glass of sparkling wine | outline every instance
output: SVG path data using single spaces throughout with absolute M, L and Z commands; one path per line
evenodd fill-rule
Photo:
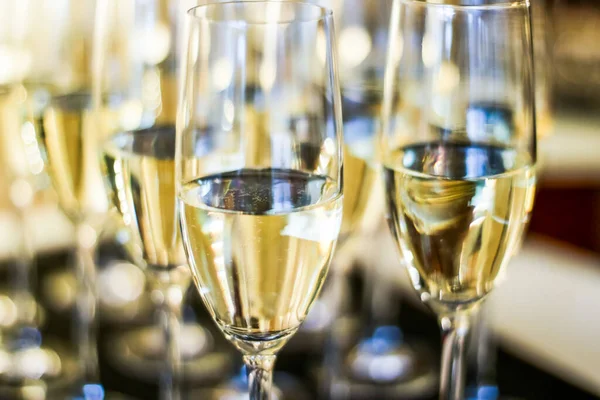
M 189 11 L 189 44 L 184 74 L 184 87 L 177 131 L 176 167 L 180 218 L 184 244 L 195 283 L 205 304 L 222 332 L 243 354 L 248 369 L 251 400 L 269 399 L 273 368 L 278 352 L 302 324 L 325 279 L 338 236 L 342 218 L 342 127 L 340 94 L 336 71 L 332 14 L 324 8 L 307 3 L 258 1 L 214 4 L 197 7 Z
M 465 351 L 472 319 L 483 300 L 501 278 L 510 259 L 519 245 L 533 205 L 535 186 L 536 141 L 531 27 L 529 1 L 497 2 L 484 5 L 463 5 L 435 4 L 417 0 L 395 0 L 390 25 L 390 41 L 386 71 L 381 142 L 384 168 L 389 223 L 402 254 L 413 285 L 424 302 L 437 314 L 443 335 L 440 399 L 464 399 Z
M 25 78 L 25 86 L 31 99 L 46 98 L 45 104 L 34 117 L 41 153 L 45 155 L 51 181 L 62 209 L 75 226 L 75 270 L 78 283 L 76 301 L 75 333 L 79 362 L 82 375 L 74 389 L 77 393 L 100 383 L 96 342 L 96 275 L 95 254 L 98 235 L 107 215 L 108 205 L 104 191 L 97 153 L 96 141 L 102 130 L 98 125 L 93 107 L 91 94 L 93 45 L 95 29 L 103 29 L 95 18 L 96 0 L 68 0 L 55 7 L 60 11 L 50 10 L 39 2 L 30 2 L 41 8 L 44 17 L 38 19 L 32 28 L 35 39 L 31 44 L 31 70 Z
M 175 164 L 175 126 L 180 85 L 180 59 L 184 48 L 186 11 L 199 1 L 179 0 L 176 5 L 168 0 L 131 0 L 124 6 L 122 0 L 109 0 L 105 4 L 105 18 L 114 21 L 112 25 L 98 41 L 103 50 L 100 68 L 109 79 L 102 80 L 100 89 L 102 109 L 111 109 L 114 102 L 123 104 L 119 110 L 122 121 L 102 145 L 103 172 L 112 204 L 131 234 L 129 252 L 137 265 L 144 269 L 151 290 L 159 332 L 165 345 L 163 351 L 165 366 L 158 366 L 161 379 L 159 386 L 160 398 L 177 399 L 181 397 L 185 363 L 200 360 L 209 346 L 205 344 L 203 350 L 190 354 L 188 342 L 182 338 L 193 338 L 206 343 L 210 342 L 209 332 L 199 325 L 192 323 L 185 324 L 183 318 L 184 297 L 191 283 L 191 275 L 184 252 L 176 207 Z M 136 364 L 132 361 L 140 357 L 152 364 L 155 348 L 130 355 L 131 362 L 123 355 L 124 367 Z M 129 335 L 132 341 L 142 341 L 147 328 Z M 108 49 L 123 48 L 122 57 L 115 60 Z M 216 362 L 203 369 L 211 373 L 219 368 Z M 121 74 L 127 78 L 120 80 Z

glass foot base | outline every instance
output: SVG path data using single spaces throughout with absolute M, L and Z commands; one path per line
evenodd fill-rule
M 345 346 L 349 343 L 341 343 L 338 355 L 332 358 L 339 360 L 330 365 L 329 377 L 324 379 L 324 375 L 318 372 L 314 375 L 319 378 L 319 385 L 323 390 L 327 398 L 345 400 L 354 400 L 388 398 L 417 399 L 435 396 L 438 390 L 439 372 L 436 359 L 431 353 L 428 347 L 417 342 L 404 341 L 400 328 L 392 326 L 384 326 L 376 329 L 372 335 L 359 341 L 357 345 Z M 329 382 L 324 381 L 329 378 Z
M 382 336 L 376 333 L 371 337 L 362 341 L 348 353 L 344 361 L 343 377 L 333 384 L 332 391 L 335 395 L 338 391 L 342 393 L 349 388 L 352 399 L 361 399 L 372 398 L 376 394 L 385 398 L 414 398 L 429 395 L 434 395 L 438 389 L 439 372 L 433 357 L 427 347 L 416 343 L 409 343 L 401 339 L 393 340 L 389 337 Z M 398 329 L 394 327 L 388 327 L 384 329 Z M 337 395 L 333 398 L 342 398 Z
M 497 385 L 491 384 L 486 384 L 477 386 L 473 385 L 468 387 L 465 392 L 465 400 L 524 400 L 524 399 L 517 397 L 502 396 Z
M 412 379 L 399 382 L 391 382 L 386 384 L 353 380 L 345 376 L 338 377 L 334 377 L 329 385 L 329 397 L 333 400 L 365 400 L 379 398 L 384 399 L 406 399 L 404 400 L 429 398 L 435 396 L 438 390 L 438 385 L 439 379 L 437 370 L 432 369 L 414 377 Z
M 411 380 L 421 374 L 422 370 L 429 367 L 424 366 L 425 361 L 422 352 L 418 352 L 414 348 L 403 341 L 389 341 L 385 339 L 375 337 L 371 337 L 362 341 L 350 351 L 345 360 L 345 366 L 346 374 L 354 380 L 359 381 L 376 384 L 390 384 L 406 382 Z
M 190 393 L 190 399 L 217 400 L 249 400 L 247 381 L 241 374 L 219 386 L 214 388 L 199 389 Z M 314 397 L 310 396 L 305 387 L 295 378 L 288 374 L 281 372 L 275 372 L 271 400 L 314 400 Z
M 135 400 L 132 398 L 119 393 L 111 392 L 106 392 L 102 385 L 98 384 L 84 384 L 77 394 L 72 394 L 61 397 L 65 400 Z
M 329 398 L 333 400 L 357 400 L 384 399 L 402 399 L 407 400 L 427 398 L 432 398 L 438 392 L 437 381 L 437 377 L 433 376 L 422 376 L 410 382 L 394 385 L 378 385 L 358 383 L 342 379 L 334 379 L 331 384 Z
M 120 372 L 126 375 L 132 375 L 143 380 L 155 382 L 165 367 L 165 352 L 164 341 L 161 330 L 157 327 L 143 327 L 115 335 L 104 344 L 104 350 L 108 361 Z M 209 331 L 197 324 L 185 324 L 181 330 L 181 346 L 184 376 L 184 382 L 208 382 L 220 379 L 232 370 L 233 364 L 230 356 L 231 352 L 215 350 L 213 338 Z

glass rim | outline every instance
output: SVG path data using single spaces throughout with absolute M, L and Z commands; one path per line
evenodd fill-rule
M 333 11 L 329 8 L 318 5 L 307 1 L 297 0 L 259 0 L 241 1 L 230 0 L 225 2 L 211 3 L 194 6 L 186 11 L 187 17 L 196 22 L 203 22 L 213 24 L 241 24 L 253 26 L 295 24 L 302 23 L 317 22 L 325 20 L 333 16 Z M 200 10 L 205 10 L 212 7 L 220 7 L 234 4 L 240 6 L 255 5 L 260 4 L 265 5 L 277 3 L 286 6 L 302 6 L 319 11 L 319 15 L 312 18 L 295 18 L 282 20 L 264 21 L 250 21 L 239 18 L 229 19 L 217 19 L 196 14 Z
M 401 4 L 419 6 L 425 8 L 439 8 L 465 11 L 470 10 L 498 10 L 518 8 L 528 8 L 530 5 L 530 0 L 520 0 L 506 1 L 490 4 L 479 4 L 475 5 L 455 4 L 431 3 L 426 0 L 399 0 Z

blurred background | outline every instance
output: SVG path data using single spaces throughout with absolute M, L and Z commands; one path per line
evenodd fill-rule
M 600 106 L 600 4 L 595 0 L 533 0 L 536 56 L 540 175 L 538 194 L 527 238 L 521 251 L 512 262 L 505 281 L 490 297 L 481 334 L 475 339 L 486 343 L 471 362 L 476 390 L 473 398 L 495 399 L 500 392 L 504 398 L 531 399 L 600 399 L 600 322 L 594 311 L 600 300 Z M 23 249 L 33 255 L 34 292 L 41 312 L 35 313 L 42 336 L 67 340 L 76 292 L 76 280 L 69 266 L 69 254 L 75 243 L 75 229 L 59 208 L 32 125 L 25 124 L 0 138 L 0 260 L 3 291 L 14 283 L 9 273 L 23 260 Z M 157 377 L 142 358 L 125 360 L 124 355 L 136 355 L 136 346 L 155 347 L 156 359 L 160 359 L 160 337 L 146 336 L 141 343 L 130 343 L 117 333 L 152 322 L 151 302 L 143 273 L 130 261 L 123 248 L 128 234 L 116 223 L 106 229 L 100 241 L 99 262 L 100 331 L 99 340 L 101 378 L 106 388 L 139 399 L 156 399 Z M 439 334 L 434 316 L 421 305 L 400 265 L 397 251 L 384 223 L 377 223 L 378 231 L 355 242 L 352 260 L 350 312 L 360 316 L 351 323 L 360 325 L 364 284 L 362 269 L 376 270 L 387 282 L 394 282 L 391 303 L 402 304 L 392 317 L 402 329 L 403 340 L 417 342 L 414 353 L 423 359 L 417 363 L 436 367 L 440 349 Z M 320 346 L 331 346 L 327 338 L 315 342 L 307 352 L 301 335 L 283 354 L 277 368 L 282 374 L 275 381 L 288 393 L 281 398 L 359 398 L 342 389 L 323 392 L 323 365 L 329 369 Z M 234 352 L 225 350 L 226 356 L 220 354 L 186 370 L 188 390 L 217 386 L 235 376 L 239 362 Z M 412 391 L 365 392 L 362 398 L 435 399 L 435 382 L 422 383 Z M 193 289 L 188 291 L 185 318 L 200 321 L 213 332 L 211 339 L 227 349 Z M 4 293 L 0 297 L 0 324 L 9 325 L 22 314 Z M 195 341 L 193 335 L 182 342 L 191 355 L 206 345 Z M 354 31 L 337 38 L 347 38 L 359 47 L 364 33 Z M 0 399 L 10 398 L 1 387 L 15 385 L 9 378 L 0 381 Z M 3 175 L 11 169 L 27 179 L 10 179 Z M 38 399 L 32 391 L 18 393 L 15 398 Z M 6 358 L 0 353 L 0 376 L 6 373 Z M 388 372 L 399 365 L 380 363 L 376 367 Z M 384 387 L 391 382 L 384 377 L 374 382 Z M 8 119 L 6 106 L 2 103 L 3 125 Z M 327 324 L 347 329 L 341 320 Z M 0 47 L 0 60 L 9 53 Z M 9 70 L 0 67 L 0 77 Z M 378 2 L 365 2 L 375 8 Z

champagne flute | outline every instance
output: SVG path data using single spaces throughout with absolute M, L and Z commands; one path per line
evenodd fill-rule
M 333 292 L 337 291 L 343 297 L 348 295 L 344 282 L 350 269 L 354 257 L 351 238 L 374 230 L 382 219 L 383 199 L 383 190 L 379 188 L 381 183 L 375 155 L 376 132 L 379 128 L 380 111 L 383 88 L 383 75 L 387 45 L 387 24 L 391 1 L 344 1 L 322 0 L 317 3 L 331 8 L 337 17 L 336 35 L 339 52 L 339 69 L 344 125 L 344 207 L 338 254 L 345 253 L 346 257 L 336 257 L 334 270 L 332 276 L 337 282 L 329 282 L 328 291 Z M 331 292 L 327 296 L 323 296 L 317 301 L 327 303 L 323 307 L 326 311 L 328 321 L 314 321 L 315 326 L 322 327 L 336 318 L 335 310 L 337 302 L 344 303 L 346 299 L 340 299 Z
M 534 53 L 536 125 L 537 138 L 542 149 L 538 152 L 537 165 L 537 175 L 543 174 L 545 155 L 543 149 L 543 144 L 552 133 L 554 124 L 552 95 L 553 87 L 551 72 L 552 60 L 550 46 L 553 37 L 552 26 L 549 13 L 552 2 L 545 0 L 541 0 L 531 3 L 533 48 Z M 496 380 L 496 366 L 497 340 L 492 329 L 488 324 L 491 319 L 489 315 L 491 311 L 488 306 L 484 304 L 476 319 L 472 343 L 475 348 L 471 356 L 471 365 L 475 367 L 475 381 L 467 388 L 467 392 L 474 393 L 482 392 L 494 394 L 500 392 Z M 520 251 L 520 246 L 515 250 Z
M 391 21 L 381 139 L 390 226 L 403 256 L 412 283 L 422 300 L 436 313 L 443 333 L 440 399 L 463 399 L 465 383 L 465 350 L 472 320 L 482 301 L 504 274 L 505 267 L 521 240 L 533 203 L 535 183 L 536 144 L 532 42 L 529 1 L 487 3 L 483 5 L 460 5 L 438 4 L 415 0 L 395 0 Z
M 16 398 L 29 390 L 47 394 L 56 394 L 70 384 L 77 371 L 77 365 L 70 353 L 61 350 L 45 335 L 41 331 L 45 313 L 35 297 L 35 250 L 32 240 L 32 226 L 31 213 L 41 181 L 40 176 L 44 166 L 30 128 L 32 123 L 23 119 L 26 97 L 26 93 L 22 85 L 24 77 L 27 73 L 30 54 L 23 27 L 27 25 L 27 13 L 18 13 L 20 5 L 11 1 L 1 1 L 3 31 L 0 35 L 0 45 L 4 50 L 2 62 L 11 67 L 5 68 L 0 78 L 0 165 L 2 169 L 1 178 L 7 192 L 8 206 L 7 211 L 14 223 L 3 226 L 4 234 L 17 238 L 13 243 L 10 262 L 4 262 L 1 274 L 3 283 L 0 295 L 2 306 L 6 311 L 1 318 L 2 324 L 0 331 L 0 353 L 5 361 L 5 369 L 0 375 L 0 398 Z
M 51 97 L 43 112 L 39 141 L 47 160 L 51 180 L 58 197 L 59 204 L 75 228 L 75 270 L 78 283 L 75 312 L 74 334 L 76 339 L 78 356 L 82 375 L 79 390 L 100 390 L 96 336 L 96 276 L 95 255 L 97 240 L 107 209 L 99 166 L 96 160 L 96 141 L 100 132 L 92 105 L 91 87 L 93 43 L 94 30 L 100 28 L 95 19 L 98 3 L 93 0 L 69 1 L 62 5 L 61 12 L 52 14 L 57 19 L 51 18 L 38 29 L 43 32 L 52 24 L 55 33 L 52 58 L 41 60 L 41 54 L 48 56 L 47 49 L 35 48 L 35 72 L 28 77 L 27 85 L 32 96 L 41 92 L 48 93 Z
M 381 110 L 390 14 L 393 0 L 331 0 L 324 3 L 330 4 L 337 19 L 336 27 L 339 53 L 340 81 L 344 122 L 344 215 L 338 256 L 346 250 L 353 253 L 354 258 L 346 257 L 355 265 L 357 242 L 366 240 L 378 229 L 382 227 L 385 202 L 382 177 L 376 147 L 377 132 L 381 129 Z M 332 335 L 332 345 L 326 349 L 331 354 L 327 359 L 333 364 L 330 370 L 337 372 L 331 381 L 339 381 L 325 389 L 339 391 L 343 398 L 347 390 L 352 390 L 354 396 L 377 397 L 377 393 L 385 388 L 387 395 L 400 396 L 408 390 L 414 394 L 417 381 L 425 392 L 422 376 L 435 376 L 435 372 L 423 361 L 428 358 L 403 338 L 402 331 L 395 324 L 399 304 L 393 302 L 393 288 L 375 268 L 365 267 L 360 269 L 365 283 L 363 295 L 362 329 L 358 341 L 353 340 L 354 348 L 347 349 L 343 342 L 351 342 L 346 338 Z M 343 279 L 344 271 L 339 271 L 341 257 L 335 257 L 333 278 Z M 388 369 L 384 374 L 383 360 L 403 365 L 394 372 Z M 335 351 L 344 356 L 342 361 Z
M 189 11 L 190 32 L 183 94 L 178 123 L 176 168 L 182 232 L 186 251 L 198 291 L 216 323 L 229 341 L 243 353 L 249 376 L 250 399 L 270 399 L 272 375 L 277 353 L 300 327 L 324 281 L 337 239 L 342 219 L 342 167 L 341 108 L 335 61 L 332 12 L 309 3 L 256 1 L 205 5 Z
M 93 126 L 89 110 L 79 112 L 67 92 L 85 89 L 89 76 L 88 60 L 90 53 L 94 25 L 95 0 L 65 1 L 59 5 L 33 0 L 19 3 L 19 11 L 27 16 L 27 23 L 20 26 L 26 45 L 27 57 L 19 57 L 20 61 L 27 61 L 22 80 L 27 98 L 27 111 L 35 113 L 24 127 L 38 135 L 37 141 L 40 148 L 40 153 L 47 157 L 48 172 L 62 208 L 75 226 L 76 248 L 74 256 L 78 281 L 75 323 L 73 327 L 77 345 L 77 353 L 81 375 L 77 377 L 78 390 L 90 390 L 99 382 L 95 334 L 95 274 L 94 257 L 97 234 L 107 202 L 102 200 L 100 171 L 93 167 Z M 53 95 L 57 96 L 50 102 L 42 101 Z
M 176 217 L 174 165 L 175 127 L 163 126 L 121 133 L 111 138 L 106 147 L 104 157 L 111 186 L 114 191 L 115 203 L 124 219 L 135 231 L 135 235 L 143 247 L 144 267 L 149 278 L 157 306 L 157 311 L 166 346 L 165 359 L 168 367 L 161 383 L 161 399 L 180 398 L 181 360 L 180 338 L 182 301 L 190 280 L 189 268 L 187 268 Z
M 381 176 L 377 162 L 376 147 L 376 133 L 379 127 L 382 98 L 388 23 L 392 0 L 317 0 L 318 4 L 332 9 L 336 17 L 336 31 L 344 127 L 344 194 L 343 219 L 337 251 L 328 282 L 300 333 L 306 348 L 311 348 L 320 333 L 328 342 L 325 362 L 332 365 L 329 372 L 339 373 L 343 343 L 353 341 L 358 329 L 346 329 L 333 333 L 328 331 L 328 326 L 341 320 L 354 321 L 349 309 L 350 297 L 349 280 L 355 266 L 357 243 L 380 226 L 383 219 L 384 200 Z M 323 376 L 326 392 L 332 380 Z M 372 271 L 364 270 L 371 282 Z M 366 290 L 364 301 L 369 297 L 370 290 Z
M 128 105 L 116 99 L 106 108 L 93 91 L 95 80 L 102 78 L 98 69 L 101 48 L 97 46 L 98 40 L 111 25 L 111 21 L 107 19 L 106 2 L 93 0 L 67 0 L 58 4 L 31 0 L 32 10 L 36 11 L 32 17 L 31 29 L 32 68 L 25 80 L 25 86 L 32 101 L 31 111 L 42 154 L 46 155 L 49 173 L 60 206 L 75 227 L 75 273 L 78 283 L 73 327 L 81 374 L 73 391 L 75 396 L 98 394 L 105 396 L 99 375 L 96 333 L 97 320 L 96 271 L 96 248 L 99 236 L 108 217 L 108 201 L 104 188 L 98 153 L 98 144 L 104 135 L 123 121 L 121 108 Z
M 359 236 L 372 233 L 380 226 L 379 222 L 383 221 L 384 198 L 382 181 L 376 153 L 376 139 L 380 126 L 385 59 L 387 53 L 389 21 L 392 4 L 392 0 L 362 0 L 356 1 L 346 0 L 335 3 L 333 10 L 338 19 L 338 45 L 340 57 L 340 77 L 344 115 L 345 163 L 345 197 L 343 230 L 347 235 Z M 367 342 L 372 342 L 371 334 L 394 318 L 397 306 L 388 304 L 392 294 L 384 282 L 379 282 L 378 274 L 373 268 L 364 268 L 365 291 L 363 301 L 368 320 L 366 333 L 368 337 L 361 338 L 359 345 L 350 355 L 349 368 L 364 379 L 368 379 L 369 372 L 363 370 L 351 360 L 357 358 L 364 359 L 363 355 L 378 358 L 368 348 Z M 388 359 L 403 355 L 393 354 L 399 344 L 388 341 L 387 345 L 388 351 L 379 355 Z M 379 344 L 386 340 L 380 337 Z M 397 377 L 404 381 L 406 376 Z
M 212 353 L 212 363 L 201 364 L 212 342 L 210 333 L 198 324 L 183 324 L 183 300 L 191 281 L 182 243 L 175 206 L 175 124 L 179 91 L 180 58 L 185 38 L 185 11 L 192 6 L 191 1 L 184 0 L 173 3 L 167 0 L 149 2 L 145 0 L 108 0 L 107 12 L 114 24 L 101 40 L 102 54 L 110 55 L 109 49 L 122 48 L 116 69 L 114 60 L 104 60 L 101 69 L 105 78 L 99 83 L 103 108 L 110 108 L 111 98 L 121 98 L 127 106 L 125 117 L 127 125 L 121 123 L 122 130 L 111 135 L 103 145 L 103 168 L 112 204 L 131 233 L 130 252 L 138 265 L 144 269 L 151 288 L 164 345 L 166 368 L 159 368 L 163 375 L 160 387 L 161 398 L 179 398 L 183 366 L 182 353 L 186 355 L 185 362 L 194 362 L 194 377 L 219 374 L 227 362 L 215 362 L 222 354 Z M 153 348 L 145 355 L 143 350 L 131 356 L 130 364 L 123 354 L 119 356 L 125 366 L 133 364 L 138 357 L 144 359 L 146 365 L 153 365 Z M 149 329 L 127 334 L 121 341 L 122 345 L 141 341 Z M 194 337 L 194 343 L 202 343 L 197 347 L 182 341 L 182 337 Z

